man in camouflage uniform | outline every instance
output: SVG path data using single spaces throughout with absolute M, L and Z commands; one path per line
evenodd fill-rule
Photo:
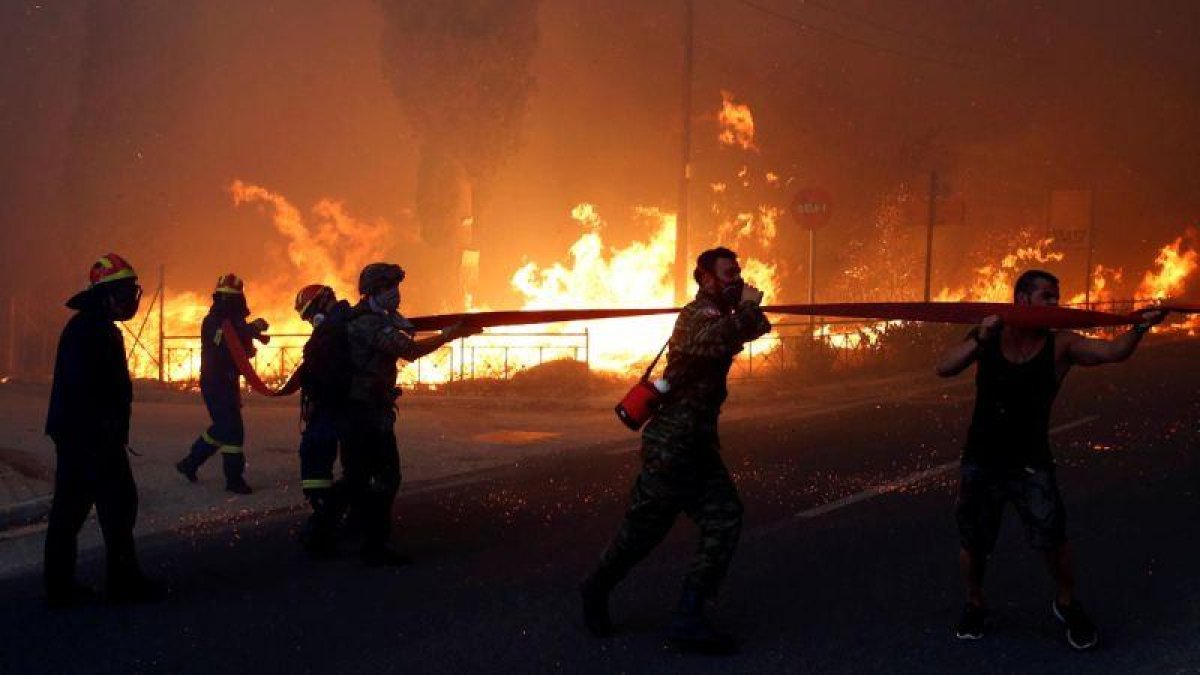
M 342 458 L 345 480 L 354 511 L 360 516 L 364 537 L 362 559 L 370 566 L 406 564 L 410 560 L 388 548 L 392 504 L 401 482 L 400 462 L 394 428 L 396 417 L 395 402 L 401 392 L 396 386 L 399 359 L 412 361 L 433 352 L 449 342 L 479 332 L 460 323 L 445 329 L 438 335 L 417 339 L 411 323 L 398 313 L 401 298 L 399 285 L 406 275 L 398 265 L 373 262 L 362 270 L 359 280 L 360 301 L 353 309 L 347 325 L 352 373 L 346 416 Z
M 625 520 L 594 571 L 581 585 L 585 624 L 598 637 L 614 632 L 608 612 L 608 597 L 613 587 L 666 536 L 681 511 L 694 521 L 702 533 L 698 551 L 684 579 L 683 592 L 671 625 L 670 640 L 681 648 L 702 651 L 727 651 L 733 649 L 733 639 L 714 630 L 704 616 L 704 603 L 715 595 L 726 573 L 740 533 L 743 504 L 719 454 L 718 417 L 727 394 L 726 379 L 733 360 L 744 344 L 770 331 L 770 324 L 760 308 L 763 293 L 743 282 L 735 253 L 723 247 L 701 253 L 694 275 L 700 288 L 694 300 L 682 309 L 669 342 L 668 363 L 665 374 L 669 389 L 658 412 L 643 431 L 642 455 L 643 467 L 635 482 Z

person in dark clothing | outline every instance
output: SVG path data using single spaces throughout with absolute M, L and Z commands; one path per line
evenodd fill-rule
M 399 286 L 406 275 L 400 266 L 387 263 L 372 263 L 363 268 L 359 278 L 360 301 L 353 309 L 347 325 L 352 376 L 349 388 L 342 459 L 346 484 L 351 496 L 351 507 L 361 522 L 364 538 L 361 557 L 370 566 L 407 564 L 411 560 L 389 548 L 392 504 L 401 482 L 400 460 L 395 434 L 398 360 L 412 361 L 429 354 L 455 339 L 478 333 L 478 329 L 460 322 L 443 330 L 437 335 L 417 339 L 411 323 L 398 312 L 401 296 Z
M 704 615 L 704 605 L 714 597 L 728 569 L 740 532 L 743 506 L 721 457 L 718 427 L 720 409 L 727 396 L 727 377 L 734 358 L 746 343 L 768 333 L 772 327 L 760 307 L 764 294 L 743 281 L 735 252 L 719 247 L 700 254 L 694 274 L 699 287 L 695 299 L 681 310 L 669 341 L 668 362 L 664 376 L 669 388 L 660 407 L 642 433 L 642 469 L 635 482 L 625 519 L 596 568 L 580 586 L 585 626 L 598 637 L 614 632 L 607 605 L 611 590 L 666 537 L 679 513 L 685 513 L 700 529 L 700 546 L 686 576 L 668 637 L 678 648 L 696 651 L 725 652 L 734 649 L 733 638 L 714 629 Z
M 961 543 L 960 568 L 968 598 L 955 632 L 958 639 L 977 640 L 985 633 L 987 612 L 982 586 L 986 565 L 998 534 L 1005 505 L 1012 502 L 1024 525 L 1030 546 L 1044 554 L 1057 588 L 1051 611 L 1066 626 L 1069 645 L 1083 651 L 1097 643 L 1097 630 L 1075 596 L 1071 546 L 1067 541 L 1065 508 L 1057 485 L 1055 465 L 1049 441 L 1050 414 L 1062 380 L 1073 365 L 1091 366 L 1124 361 L 1132 355 L 1146 332 L 1165 317 L 1162 311 L 1146 311 L 1132 331 L 1110 341 L 1091 339 L 1072 332 L 1003 327 L 996 316 L 985 318 L 962 343 L 950 349 L 938 364 L 937 373 L 944 378 L 956 375 L 976 363 L 976 402 L 963 454 L 956 514 Z M 1015 304 L 1037 306 L 1058 305 L 1060 284 L 1051 273 L 1032 269 L 1019 277 L 1014 288 Z
M 249 357 L 255 354 L 253 340 L 268 343 L 268 323 L 262 318 L 246 323 L 249 313 L 242 280 L 232 273 L 219 277 L 213 297 L 213 303 L 201 326 L 201 361 L 200 390 L 212 423 L 194 442 L 188 454 L 176 464 L 176 469 L 191 482 L 197 482 L 197 470 L 219 450 L 222 456 L 227 491 L 239 494 L 250 494 L 252 490 L 245 480 L 244 427 L 241 412 L 241 375 L 224 341 L 223 324 L 229 322 Z
M 95 593 L 76 581 L 77 535 L 94 504 L 107 550 L 107 596 L 111 601 L 126 602 L 158 599 L 166 592 L 163 585 L 144 576 L 136 559 L 134 533 L 139 497 L 127 455 L 133 392 L 121 333 L 114 321 L 126 321 L 136 315 L 142 291 L 133 268 L 117 254 L 101 256 L 91 269 L 89 287 L 71 298 L 66 305 L 77 312 L 67 323 L 59 341 L 45 431 L 55 443 L 57 461 L 53 498 L 45 540 L 44 579 L 49 605 L 62 608 L 90 601 Z
M 345 412 L 350 380 L 349 346 L 346 325 L 351 315 L 351 306 L 343 300 L 338 300 L 332 288 L 324 285 L 309 285 L 299 291 L 294 307 L 303 319 L 315 327 L 304 348 L 304 358 L 296 376 L 301 386 L 301 413 L 303 426 L 299 451 L 301 466 L 301 488 L 313 511 L 301 535 L 304 548 L 312 556 L 322 558 L 335 554 L 337 525 L 347 505 L 345 481 L 335 481 L 333 473 L 340 440 L 345 431 Z

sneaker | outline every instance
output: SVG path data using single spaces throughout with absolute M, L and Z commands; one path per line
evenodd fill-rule
M 987 609 L 971 603 L 967 603 L 964 608 L 955 630 L 956 637 L 961 640 L 979 640 L 984 636 L 988 614 Z
M 242 495 L 250 495 L 254 490 L 243 480 L 237 480 L 235 481 L 227 481 L 225 489 L 230 492 Z
M 175 467 L 179 473 L 183 475 L 189 482 L 194 483 L 198 482 L 197 470 L 193 463 L 191 462 L 189 457 L 185 457 L 184 459 L 176 463 Z
M 1056 599 L 1052 603 L 1052 611 L 1055 617 L 1067 627 L 1067 640 L 1071 647 L 1077 650 L 1082 651 L 1090 649 L 1098 643 L 1098 632 L 1096 627 L 1084 612 L 1081 604 L 1076 598 L 1069 606 L 1061 607 Z
M 55 609 L 62 609 L 82 606 L 95 602 L 99 597 L 98 593 L 93 589 L 78 583 L 74 583 L 63 588 L 48 589 L 46 600 L 49 607 Z

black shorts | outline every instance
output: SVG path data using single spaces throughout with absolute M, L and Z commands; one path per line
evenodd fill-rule
M 1049 551 L 1057 549 L 1067 541 L 1065 530 L 1066 515 L 1053 468 L 1010 470 L 987 467 L 974 464 L 963 464 L 956 513 L 957 523 L 962 547 L 973 554 L 986 555 L 991 553 L 999 532 L 1005 504 L 1011 502 L 1022 520 L 1030 546 L 1036 550 Z

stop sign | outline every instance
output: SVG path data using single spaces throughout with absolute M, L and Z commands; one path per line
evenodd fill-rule
M 831 215 L 832 202 L 830 194 L 826 190 L 819 188 L 806 188 L 798 191 L 791 202 L 790 211 L 797 224 L 804 229 L 815 230 L 827 224 Z

